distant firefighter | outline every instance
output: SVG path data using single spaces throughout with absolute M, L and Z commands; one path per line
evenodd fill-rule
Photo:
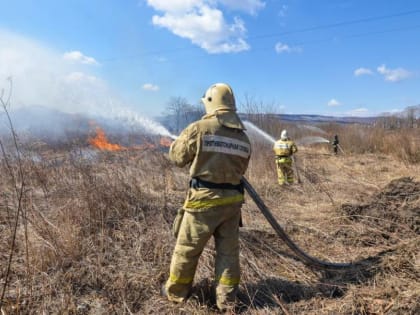
M 338 153 L 339 142 L 338 135 L 336 135 L 335 134 L 334 139 L 332 143 L 334 154 L 337 155 Z
M 287 130 L 282 130 L 280 140 L 276 141 L 273 148 L 275 154 L 277 170 L 278 177 L 278 181 L 280 185 L 284 185 L 285 183 L 290 184 L 294 183 L 294 179 L 293 162 L 292 155 L 297 152 L 297 147 L 293 141 L 289 139 L 288 135 Z

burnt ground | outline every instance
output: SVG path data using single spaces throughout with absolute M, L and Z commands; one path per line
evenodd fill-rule
M 377 245 L 378 243 L 393 242 L 396 238 L 391 238 L 390 235 L 399 235 L 399 238 L 404 238 L 404 233 L 409 230 L 419 235 L 420 233 L 420 182 L 416 181 L 410 177 L 403 177 L 398 179 L 394 179 L 379 192 L 375 195 L 370 197 L 363 204 L 352 204 L 346 203 L 341 206 L 341 210 L 349 220 L 356 222 L 362 222 L 374 227 L 380 227 L 381 233 L 377 233 L 375 238 L 370 231 L 356 237 L 366 245 Z

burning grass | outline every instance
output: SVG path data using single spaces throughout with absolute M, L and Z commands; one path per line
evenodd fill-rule
M 182 205 L 188 178 L 186 170 L 173 167 L 162 150 L 150 146 L 135 150 L 106 151 L 66 150 L 54 150 L 38 147 L 23 154 L 22 167 L 25 180 L 23 206 L 11 268 L 10 280 L 6 291 L 3 308 L 5 314 L 181 314 L 216 314 L 212 281 L 214 245 L 211 241 L 201 257 L 191 299 L 183 305 L 175 305 L 159 296 L 160 285 L 166 279 L 174 241 L 169 230 L 177 208 Z M 356 268 L 346 272 L 328 272 L 313 270 L 299 262 L 278 238 L 250 200 L 243 207 L 244 228 L 240 232 L 242 277 L 237 314 L 415 314 L 419 312 L 419 197 L 419 165 L 405 164 L 389 156 L 369 154 L 361 155 L 333 156 L 320 149 L 300 148 L 297 159 L 302 184 L 284 188 L 278 187 L 270 148 L 260 144 L 252 160 L 247 177 L 292 238 L 311 255 L 327 260 L 356 262 Z M 2 269 L 0 284 L 2 288 L 10 248 L 16 204 L 15 189 L 10 173 L 17 174 L 19 166 L 14 158 L 0 161 L 0 262 Z
M 88 140 L 91 145 L 97 148 L 102 150 L 113 151 L 119 151 L 125 149 L 124 147 L 118 144 L 113 144 L 109 142 L 106 136 L 104 131 L 100 127 L 96 127 L 96 133 L 95 137 L 89 138 Z

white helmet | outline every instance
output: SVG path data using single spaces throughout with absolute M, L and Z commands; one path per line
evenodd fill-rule
M 281 135 L 281 140 L 287 140 L 288 138 L 288 134 L 287 130 L 282 130 Z
M 233 93 L 232 88 L 228 84 L 222 83 L 217 83 L 209 87 L 201 100 L 205 107 L 207 114 L 212 114 L 216 111 L 219 110 L 236 111 L 235 99 Z

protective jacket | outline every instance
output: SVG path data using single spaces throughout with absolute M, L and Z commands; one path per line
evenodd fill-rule
M 236 124 L 236 114 L 228 111 L 216 111 L 215 113 L 206 115 L 200 120 L 189 125 L 171 145 L 169 155 L 170 159 L 179 167 L 190 165 L 190 175 L 192 179 L 223 186 L 239 185 L 241 177 L 246 171 L 249 161 L 251 150 L 250 142 L 243 129 L 242 124 Z M 216 206 L 222 206 L 234 203 L 242 203 L 244 199 L 242 193 L 237 189 L 210 188 L 199 186 L 201 187 L 190 187 L 184 205 L 184 209 L 191 212 L 201 212 Z
M 294 142 L 289 139 L 283 139 L 285 140 L 279 139 L 281 140 L 276 141 L 273 147 L 274 152 L 276 156 L 276 162 L 278 178 L 278 182 L 281 186 L 286 183 L 291 184 L 294 182 L 294 171 L 292 165 L 293 161 L 291 156 L 297 152 L 297 147 Z
M 297 147 L 293 141 L 289 139 L 285 140 L 280 139 L 275 142 L 273 149 L 275 154 L 277 158 L 289 157 L 295 153 L 297 152 Z

